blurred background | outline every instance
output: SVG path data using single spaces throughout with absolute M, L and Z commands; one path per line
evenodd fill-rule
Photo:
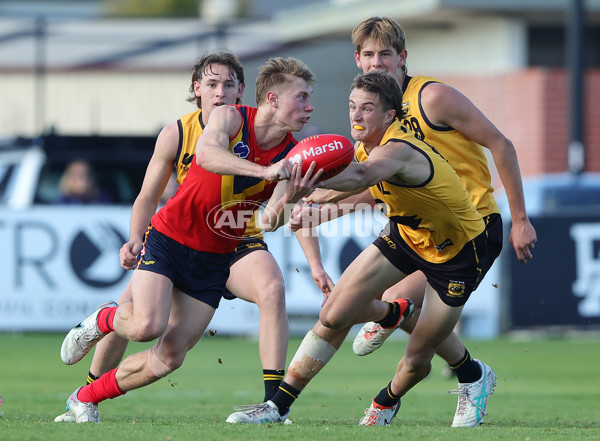
M 465 308 L 462 331 L 469 338 L 490 338 L 517 332 L 568 333 L 600 329 L 600 0 L 305 0 L 297 3 L 272 0 L 0 0 L 0 331 L 64 331 L 105 300 L 118 298 L 130 276 L 119 267 L 118 250 L 128 236 L 130 207 L 140 187 L 159 129 L 196 108 L 186 101 L 194 62 L 206 51 L 225 48 L 238 54 L 246 70 L 244 104 L 254 105 L 256 68 L 271 56 L 296 57 L 306 62 L 318 78 L 312 99 L 315 109 L 310 124 L 297 138 L 316 133 L 336 133 L 349 136 L 347 101 L 351 79 L 357 74 L 350 34 L 355 25 L 372 15 L 389 16 L 399 21 L 406 31 L 409 75 L 433 75 L 467 95 L 517 147 L 528 211 L 538 235 L 533 262 L 520 264 L 508 242 L 510 215 L 499 178 L 494 174 L 494 185 L 505 223 L 505 250 Z M 316 319 L 322 300 L 297 242 L 284 230 L 265 237 L 285 276 L 292 334 L 303 335 Z M 370 237 L 357 237 L 344 219 L 320 238 L 326 268 L 335 280 L 354 256 L 374 239 L 384 220 L 372 216 L 359 219 Z M 210 327 L 224 334 L 258 334 L 258 308 L 237 300 L 223 301 Z M 74 159 L 78 163 L 68 170 L 76 185 L 90 189 L 89 204 L 65 204 L 63 174 Z

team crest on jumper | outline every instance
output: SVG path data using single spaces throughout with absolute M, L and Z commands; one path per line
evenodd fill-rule
M 464 294 L 465 290 L 465 286 L 464 282 L 450 282 L 448 285 L 448 295 L 454 297 L 462 297 Z
M 241 143 L 243 142 L 238 142 L 232 149 L 233 153 L 240 158 L 245 159 L 247 158 L 250 152 L 250 149 L 248 145 Z

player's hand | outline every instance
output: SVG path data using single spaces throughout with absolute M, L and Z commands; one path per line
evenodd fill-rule
M 329 289 L 323 292 L 323 300 L 321 306 L 322 307 L 326 304 L 335 285 L 333 284 L 332 284 Z
M 537 236 L 534 228 L 528 219 L 520 222 L 513 222 L 509 238 L 509 241 L 516 253 L 518 260 L 523 263 L 527 263 L 527 261 L 533 258 L 532 251 L 537 240 Z
M 323 306 L 327 300 L 334 286 L 334 284 L 332 280 L 322 266 L 321 268 L 311 269 L 311 275 L 316 285 L 320 289 L 324 296 L 323 301 L 321 306 Z
M 289 179 L 291 175 L 293 166 L 289 160 L 284 158 L 276 163 L 270 165 L 265 168 L 265 180 L 270 181 L 279 181 Z
M 308 194 L 313 191 L 318 180 L 324 171 L 321 168 L 315 172 L 317 163 L 313 161 L 304 175 L 302 177 L 302 158 L 299 162 L 293 165 L 289 179 L 286 185 L 286 199 L 288 203 L 295 203 Z
M 137 262 L 139 254 L 142 248 L 142 243 L 139 239 L 134 241 L 130 241 L 124 244 L 121 248 L 119 253 L 120 257 L 120 263 L 123 268 L 127 270 L 132 269 Z
M 304 197 L 304 202 L 309 203 L 324 204 L 329 203 L 331 192 L 331 190 L 327 190 L 322 188 L 316 188 L 313 192 L 308 195 Z
M 303 228 L 313 228 L 320 225 L 320 212 L 319 208 L 300 202 L 295 205 L 291 214 L 288 225 L 291 231 L 295 232 Z

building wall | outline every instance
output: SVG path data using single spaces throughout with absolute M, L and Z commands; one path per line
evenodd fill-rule
M 473 75 L 512 72 L 520 69 L 527 65 L 527 45 L 523 43 L 526 39 L 526 27 L 523 21 L 516 18 L 494 17 L 477 17 L 465 16 L 451 24 L 409 24 L 405 26 L 407 55 L 409 72 L 437 72 L 454 75 L 463 74 Z
M 569 111 L 568 78 L 565 70 L 553 69 L 532 68 L 509 74 L 472 77 L 444 75 L 440 79 L 455 87 L 468 96 L 513 143 L 517 151 L 522 175 L 528 176 L 567 171 L 567 149 L 569 142 Z M 586 151 L 585 171 L 600 172 L 600 126 L 595 122 L 600 121 L 600 69 L 587 70 L 585 81 L 585 135 L 584 143 Z
M 163 126 L 194 110 L 195 106 L 185 101 L 190 79 L 188 72 L 161 73 L 85 72 L 71 73 L 48 73 L 42 89 L 37 89 L 35 78 L 31 73 L 0 74 L 0 94 L 3 98 L 3 104 L 0 108 L 0 136 L 34 136 L 41 127 L 47 130 L 51 127 L 64 134 L 147 135 L 157 134 Z M 567 147 L 569 142 L 568 79 L 564 70 L 531 68 L 513 73 L 475 76 L 439 75 L 439 79 L 455 87 L 471 99 L 506 136 L 512 140 L 517 151 L 523 176 L 531 176 L 567 170 Z M 346 98 L 350 82 L 356 71 L 351 58 L 338 73 L 329 66 L 319 66 L 307 60 L 308 65 L 313 66 L 318 79 L 313 100 L 316 109 L 310 124 L 322 132 L 331 132 L 349 135 Z M 594 123 L 600 120 L 600 68 L 587 71 L 585 87 L 586 121 L 585 125 L 586 171 L 600 172 L 600 125 Z M 254 89 L 252 84 L 247 89 L 244 102 L 254 106 Z M 253 82 L 255 67 L 251 64 L 247 69 L 248 80 Z
M 185 102 L 190 85 L 191 73 L 142 73 L 103 71 L 84 72 L 50 72 L 41 84 L 32 73 L 13 73 L 0 75 L 0 94 L 3 98 L 3 104 L 0 108 L 0 136 L 34 136 L 41 131 L 46 132 L 52 127 L 60 134 L 137 135 L 157 134 L 162 127 L 184 114 L 195 110 L 195 105 Z

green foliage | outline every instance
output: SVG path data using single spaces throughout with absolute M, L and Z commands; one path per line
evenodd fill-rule
M 490 364 L 499 375 L 498 385 L 488 404 L 489 414 L 484 425 L 473 429 L 450 429 L 457 397 L 446 392 L 457 384 L 441 376 L 443 363 L 436 358 L 430 377 L 419 384 L 403 399 L 399 414 L 390 427 L 358 427 L 357 422 L 372 398 L 389 382 L 404 348 L 405 341 L 401 339 L 390 340 L 378 351 L 366 357 L 355 357 L 351 350 L 350 342 L 346 342 L 331 362 L 306 389 L 292 408 L 293 425 L 231 425 L 223 423 L 235 405 L 262 401 L 263 389 L 257 341 L 249 339 L 205 336 L 190 353 L 181 369 L 154 384 L 100 404 L 101 425 L 53 423 L 53 418 L 64 411 L 64 403 L 68 395 L 85 381 L 91 356 L 73 366 L 64 366 L 60 360 L 59 349 L 64 334 L 0 334 L 0 393 L 3 403 L 0 407 L 0 437 L 3 441 L 83 439 L 87 441 L 188 440 L 269 440 L 328 441 L 400 439 L 405 440 L 491 441 L 600 440 L 598 409 L 600 397 L 600 355 L 596 339 L 555 339 L 532 341 L 512 341 L 507 339 L 466 342 L 470 352 Z M 147 348 L 149 344 L 130 344 L 129 353 Z M 289 360 L 299 344 L 299 338 L 290 341 Z

